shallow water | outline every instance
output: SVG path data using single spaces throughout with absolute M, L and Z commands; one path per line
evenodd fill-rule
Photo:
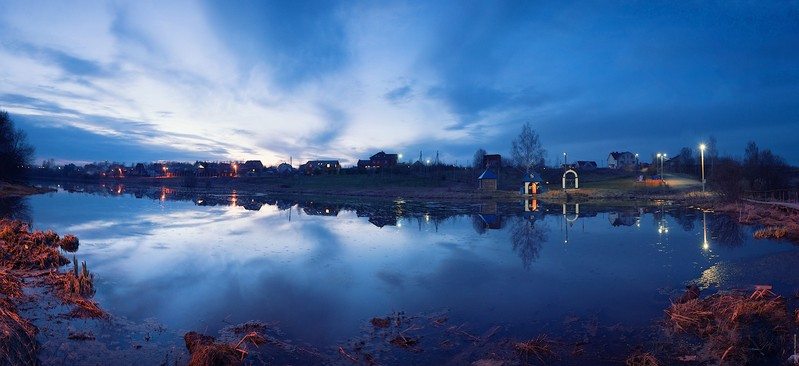
M 81 239 L 77 256 L 95 275 L 97 302 L 111 313 L 134 322 L 156 321 L 177 334 L 194 329 L 211 335 L 228 325 L 253 320 L 279 324 L 285 336 L 297 343 L 322 348 L 342 344 L 361 335 L 369 319 L 402 311 L 408 314 L 445 313 L 451 324 L 466 324 L 477 333 L 500 325 L 503 337 L 523 339 L 545 333 L 560 337 L 575 320 L 591 319 L 595 338 L 598 324 L 632 329 L 650 326 L 663 317 L 663 310 L 690 280 L 699 282 L 707 291 L 765 283 L 775 284 L 775 293 L 795 293 L 794 277 L 779 278 L 746 270 L 752 263 L 785 255 L 796 256 L 797 247 L 786 242 L 753 240 L 751 230 L 724 216 L 665 205 L 649 207 L 601 208 L 583 205 L 548 205 L 535 201 L 535 212 L 526 212 L 523 203 L 449 204 L 328 202 L 230 194 L 200 196 L 153 189 L 131 192 L 119 187 L 92 193 L 63 191 L 28 198 L 28 215 L 35 228 L 75 234 Z

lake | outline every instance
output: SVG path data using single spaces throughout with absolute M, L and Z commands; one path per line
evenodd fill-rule
M 752 239 L 752 230 L 729 217 L 665 204 L 642 207 L 603 207 L 575 204 L 553 205 L 538 201 L 466 203 L 372 202 L 328 199 L 288 198 L 230 192 L 200 195 L 156 188 L 133 190 L 120 186 L 103 186 L 99 189 L 61 188 L 55 193 L 27 197 L 15 211 L 38 229 L 75 234 L 81 241 L 76 255 L 95 274 L 96 300 L 109 313 L 134 323 L 158 323 L 162 342 L 179 348 L 183 332 L 194 330 L 215 336 L 228 326 L 255 320 L 271 324 L 288 343 L 312 351 L 314 357 L 335 363 L 344 360 L 335 350 L 352 353 L 353 345 L 375 341 L 370 319 L 402 316 L 436 320 L 416 331 L 423 336 L 412 353 L 372 344 L 375 353 L 397 362 L 434 363 L 463 356 L 464 337 L 523 340 L 545 334 L 568 344 L 584 342 L 586 351 L 607 362 L 623 360 L 635 339 L 645 340 L 663 317 L 663 311 L 688 283 L 699 283 L 704 295 L 721 289 L 748 288 L 760 283 L 773 284 L 776 293 L 791 294 L 797 290 L 797 278 L 778 272 L 783 258 L 797 255 L 797 247 L 787 242 Z

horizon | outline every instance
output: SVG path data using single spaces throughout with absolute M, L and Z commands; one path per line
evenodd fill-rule
M 165 4 L 96 2 L 20 2 L 0 0 L 5 10 L 0 16 L 0 80 L 0 109 L 6 110 L 36 148 L 35 164 L 51 158 L 58 162 L 261 161 L 268 165 L 331 158 L 349 167 L 379 151 L 403 154 L 403 161 L 435 159 L 437 151 L 446 164 L 468 166 L 477 148 L 509 157 L 511 141 L 528 121 L 541 138 L 547 165 L 557 165 L 566 151 L 569 161 L 595 161 L 602 167 L 611 151 L 639 152 L 642 163 L 658 152 L 676 156 L 684 146 L 695 150 L 711 136 L 717 138 L 719 155 L 740 159 L 749 140 L 783 158 L 790 166 L 799 166 L 799 153 L 792 134 L 799 122 L 799 28 L 797 3 L 740 2 L 732 4 L 631 2 L 619 7 L 608 3 L 457 2 L 344 2 L 330 1 L 274 2 L 242 1 L 233 6 L 211 1 L 184 1 Z

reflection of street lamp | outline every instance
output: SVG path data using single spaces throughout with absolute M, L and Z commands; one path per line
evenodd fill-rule
M 704 144 L 700 144 L 701 165 L 702 185 L 702 191 L 704 194 L 705 190 L 705 184 L 704 165 L 704 151 L 706 147 Z
M 703 243 L 703 247 L 704 251 L 709 249 L 709 244 L 707 240 L 707 236 L 706 217 L 706 211 L 703 210 L 703 236 L 704 238 Z

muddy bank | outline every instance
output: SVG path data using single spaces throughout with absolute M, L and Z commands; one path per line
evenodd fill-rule
M 36 187 L 9 183 L 0 181 L 0 197 L 19 196 L 32 195 L 37 194 L 41 194 L 56 191 L 53 189 L 44 187 Z

